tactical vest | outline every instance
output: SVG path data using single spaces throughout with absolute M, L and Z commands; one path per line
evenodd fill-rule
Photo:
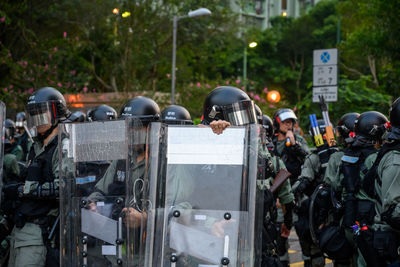
M 343 186 L 346 190 L 346 196 L 344 200 L 344 211 L 343 222 L 344 226 L 352 226 L 355 222 L 357 215 L 358 210 L 357 206 L 358 206 L 357 200 L 355 196 L 358 192 L 361 186 L 361 179 L 360 175 L 361 171 L 364 175 L 368 172 L 368 168 L 365 165 L 365 161 L 368 156 L 378 151 L 374 147 L 356 148 L 351 147 L 346 149 L 342 158 L 341 172 L 344 177 L 342 181 Z
M 41 172 L 39 176 L 38 174 L 37 181 L 40 185 L 46 182 L 53 182 L 56 178 L 53 173 L 53 167 L 52 162 L 53 156 L 57 148 L 58 144 L 58 138 L 56 135 L 46 146 L 43 152 L 39 155 L 35 155 L 34 145 L 31 147 L 28 158 L 29 165 L 26 171 L 29 173 L 31 167 L 35 164 L 40 165 Z M 25 198 L 21 198 L 21 205 L 19 206 L 18 213 L 28 217 L 35 217 L 46 216 L 48 212 L 52 209 L 58 208 L 58 201 L 51 201 L 47 198 L 37 198 L 33 199 Z
M 280 154 L 277 148 L 277 138 L 274 138 L 273 143 L 275 147 L 275 154 L 282 159 L 287 169 L 292 175 L 290 178 L 291 184 L 292 186 L 295 181 L 296 181 L 298 177 L 301 173 L 301 166 L 302 166 L 304 162 L 305 157 L 302 160 L 293 153 L 290 148 L 289 148 L 285 146 L 281 153 Z
M 125 195 L 126 191 L 125 181 L 126 177 L 126 160 L 118 160 L 116 165 L 116 169 L 113 177 L 113 181 L 108 187 L 108 194 L 111 196 L 116 196 Z
M 363 184 L 363 188 L 366 193 L 372 198 L 376 199 L 378 202 L 382 202 L 381 201 L 377 195 L 375 189 L 375 181 L 377 181 L 378 185 L 381 186 L 382 182 L 377 173 L 379 164 L 385 154 L 393 150 L 395 150 L 400 151 L 400 141 L 398 140 L 391 143 L 388 143 L 384 144 L 378 153 L 377 157 L 373 165 L 365 176 Z

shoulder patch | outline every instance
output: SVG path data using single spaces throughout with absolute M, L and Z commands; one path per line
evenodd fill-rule
M 356 163 L 359 159 L 359 157 L 354 157 L 346 155 L 343 155 L 341 159 L 344 163 L 345 162 L 353 164 Z

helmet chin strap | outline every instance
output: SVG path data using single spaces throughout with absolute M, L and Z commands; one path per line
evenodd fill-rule
M 58 123 L 57 123 L 54 125 L 46 131 L 44 133 L 40 134 L 38 133 L 34 138 L 36 141 L 43 142 L 53 131 L 58 125 Z

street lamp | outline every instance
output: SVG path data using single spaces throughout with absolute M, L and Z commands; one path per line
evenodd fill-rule
M 178 21 L 181 19 L 185 18 L 189 18 L 208 15 L 211 15 L 211 11 L 209 9 L 205 8 L 200 8 L 193 11 L 188 12 L 188 15 L 178 16 L 175 15 L 173 18 L 173 35 L 172 56 L 172 71 L 171 92 L 171 104 L 175 104 L 175 85 L 176 79 L 175 75 L 176 69 L 176 47 L 177 33 L 177 29 Z
M 246 87 L 247 81 L 247 46 L 244 47 L 243 65 L 243 81 Z M 248 44 L 249 48 L 253 48 L 257 46 L 258 45 L 257 42 L 252 42 Z

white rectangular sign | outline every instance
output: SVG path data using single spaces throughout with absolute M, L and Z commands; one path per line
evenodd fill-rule
M 328 86 L 324 87 L 313 87 L 313 101 L 314 103 L 319 102 L 319 95 L 323 95 L 325 99 L 326 102 L 335 102 L 337 101 L 337 97 L 338 87 L 336 86 Z
M 325 66 L 314 66 L 313 69 L 313 86 L 328 86 L 337 85 L 337 65 L 327 65 Z
M 314 50 L 313 53 L 313 64 L 314 66 L 329 65 L 337 65 L 338 59 L 338 51 L 335 47 L 335 49 L 326 49 Z
M 168 129 L 168 150 L 167 152 L 168 164 L 214 164 L 243 165 L 243 159 L 245 135 L 245 128 L 241 127 L 230 127 L 224 130 L 222 134 L 218 135 L 212 132 L 211 128 L 187 127 L 171 126 Z

